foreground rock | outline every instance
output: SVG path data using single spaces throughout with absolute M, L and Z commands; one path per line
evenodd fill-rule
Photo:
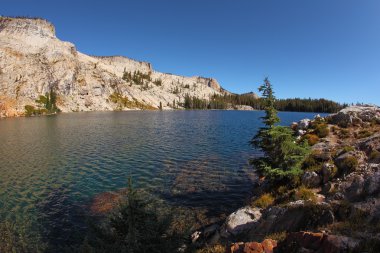
M 274 251 L 276 253 L 301 252 L 305 252 L 336 253 L 351 252 L 359 246 L 359 241 L 349 237 L 343 236 L 329 235 L 325 233 L 299 232 L 298 232 L 288 234 L 285 240 L 279 243 L 277 247 Z
M 277 245 L 277 241 L 270 239 L 265 239 L 263 242 L 259 243 L 258 242 L 236 243 L 232 244 L 227 250 L 228 253 L 270 253 L 274 252 L 273 250 Z
M 226 220 L 221 229 L 221 234 L 222 236 L 227 238 L 231 236 L 235 236 L 241 233 L 246 232 L 256 225 L 257 223 L 260 219 L 262 214 L 259 208 L 255 208 L 247 206 L 242 208 L 241 208 L 228 216 Z
M 335 218 L 331 206 L 326 203 L 311 203 L 301 200 L 299 201 L 292 202 L 282 206 L 275 206 L 264 210 L 261 218 L 249 232 L 250 238 L 255 240 L 260 238 L 260 235 L 264 234 L 268 234 L 285 231 L 292 231 L 294 232 L 307 229 L 313 229 L 321 226 L 325 226 L 334 222 Z

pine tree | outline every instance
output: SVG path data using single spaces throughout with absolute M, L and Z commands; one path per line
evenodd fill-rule
M 277 111 L 275 108 L 275 103 L 276 99 L 273 91 L 272 86 L 268 78 L 264 78 L 264 84 L 263 84 L 259 87 L 259 91 L 262 92 L 262 96 L 264 100 L 264 107 L 266 115 L 267 116 L 263 117 L 263 121 L 267 127 L 272 127 L 281 120 L 279 118 L 277 115 Z
M 265 108 L 265 116 L 262 118 L 264 125 L 252 139 L 251 143 L 255 148 L 259 148 L 263 153 L 263 156 L 252 160 L 252 163 L 258 172 L 265 176 L 272 182 L 284 182 L 284 179 L 288 180 L 289 179 L 293 180 L 299 178 L 302 172 L 301 167 L 302 162 L 309 152 L 309 148 L 306 142 L 298 143 L 293 135 L 293 131 L 288 127 L 274 125 L 280 121 L 274 106 L 275 104 L 275 96 L 268 78 L 266 78 L 263 85 L 259 89 L 263 97 Z

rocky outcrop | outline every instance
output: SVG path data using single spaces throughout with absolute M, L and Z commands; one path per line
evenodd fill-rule
M 269 234 L 271 233 L 285 231 L 297 231 L 307 229 L 311 229 L 333 223 L 334 221 L 334 215 L 330 206 L 326 203 L 309 203 L 301 200 L 299 201 L 291 202 L 282 206 L 274 206 L 263 211 L 261 218 L 250 231 L 249 233 L 253 235 Z
M 372 105 L 364 105 L 362 106 L 353 106 L 345 108 L 340 111 L 339 112 L 328 117 L 329 121 L 333 124 L 346 127 L 352 125 L 359 125 L 363 123 L 364 122 L 380 122 L 380 108 L 376 106 Z
M 58 94 L 57 105 L 62 112 L 83 111 L 122 110 L 148 108 L 159 108 L 161 104 L 163 109 L 181 108 L 185 95 L 194 96 L 203 99 L 209 99 L 212 94 L 228 94 L 214 78 L 186 77 L 154 71 L 150 63 L 136 61 L 122 56 L 102 57 L 91 56 L 78 52 L 72 43 L 61 41 L 56 37 L 54 25 L 43 19 L 15 18 L 0 17 L 0 117 L 23 115 L 25 111 L 25 105 L 30 105 L 38 108 L 42 106 L 36 102 L 40 95 L 44 95 L 53 89 Z M 124 73 L 134 73 L 138 72 L 145 76 L 140 84 L 129 80 L 123 79 Z M 110 99 L 113 94 L 117 95 L 116 99 Z

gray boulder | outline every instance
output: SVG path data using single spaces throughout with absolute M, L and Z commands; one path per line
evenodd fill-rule
M 320 177 L 316 172 L 306 171 L 302 177 L 302 182 L 305 186 L 310 187 L 317 187 L 319 186 L 321 182 L 321 178 Z
M 322 180 L 323 184 L 326 184 L 330 179 L 335 174 L 337 169 L 334 164 L 329 163 L 325 163 L 322 168 Z
M 309 127 L 311 120 L 309 119 L 303 119 L 299 121 L 297 126 L 298 128 L 298 130 L 307 130 L 308 126 Z
M 346 127 L 350 125 L 359 125 L 363 123 L 364 122 L 371 122 L 373 121 L 380 122 L 380 109 L 378 106 L 372 105 L 364 105 L 362 106 L 351 106 L 343 109 L 337 113 L 329 116 L 330 122 L 337 125 L 341 126 Z
M 261 209 L 248 206 L 241 208 L 236 211 L 228 216 L 220 231 L 221 236 L 227 238 L 231 236 L 231 235 L 235 236 L 241 233 L 249 230 L 257 224 L 257 223 L 260 219 L 262 215 L 261 213 Z

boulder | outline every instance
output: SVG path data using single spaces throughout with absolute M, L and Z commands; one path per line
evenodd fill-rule
M 302 177 L 302 184 L 306 185 L 304 186 L 315 188 L 313 187 L 318 187 L 321 182 L 321 178 L 320 177 L 316 172 L 310 171 L 306 171 Z
M 321 232 L 317 233 L 309 232 L 297 232 L 293 233 L 289 233 L 284 241 L 280 242 L 274 250 L 274 252 L 278 253 L 287 252 L 313 252 L 328 253 L 351 252 L 359 246 L 359 240 L 344 236 L 331 235 Z
M 267 234 L 284 231 L 294 232 L 306 229 L 312 229 L 332 223 L 335 218 L 330 205 L 324 202 L 315 204 L 306 202 L 302 200 L 291 202 L 282 206 L 274 206 L 263 211 L 261 219 L 250 231 L 250 235 L 258 235 Z M 257 240 L 261 238 L 252 236 L 251 240 Z
M 228 216 L 220 231 L 221 236 L 226 237 L 226 238 L 232 235 L 235 236 L 241 233 L 249 230 L 257 224 L 258 220 L 260 220 L 262 214 L 261 213 L 261 209 L 248 206 L 241 208 L 236 211 Z
M 298 124 L 298 130 L 307 130 L 308 126 L 309 127 L 311 120 L 309 119 L 303 119 L 299 121 Z
M 270 239 L 265 239 L 264 241 L 260 243 L 256 242 L 249 242 L 243 243 L 241 242 L 237 243 L 233 243 L 230 248 L 226 249 L 228 253 L 272 253 L 274 249 L 277 245 L 277 241 Z
M 209 225 L 200 230 L 193 232 L 190 237 L 191 239 L 192 244 L 199 246 L 204 244 L 208 244 L 212 245 L 216 243 L 217 243 L 220 238 L 219 230 L 220 226 L 216 223 Z
M 380 192 L 380 164 L 367 164 L 367 166 L 364 170 L 360 171 L 356 171 L 348 175 L 342 180 L 336 182 L 335 186 L 337 193 L 345 198 L 345 199 L 353 201 L 359 200 L 363 200 L 370 196 L 371 196 Z M 336 197 L 333 198 L 337 199 Z
M 325 184 L 333 177 L 336 172 L 337 169 L 334 164 L 328 163 L 324 163 L 322 167 L 322 183 Z
M 358 150 L 359 149 L 363 151 L 367 153 L 366 154 L 370 155 L 371 152 L 376 151 L 380 152 L 380 133 L 376 133 L 376 134 L 364 139 L 357 143 Z

